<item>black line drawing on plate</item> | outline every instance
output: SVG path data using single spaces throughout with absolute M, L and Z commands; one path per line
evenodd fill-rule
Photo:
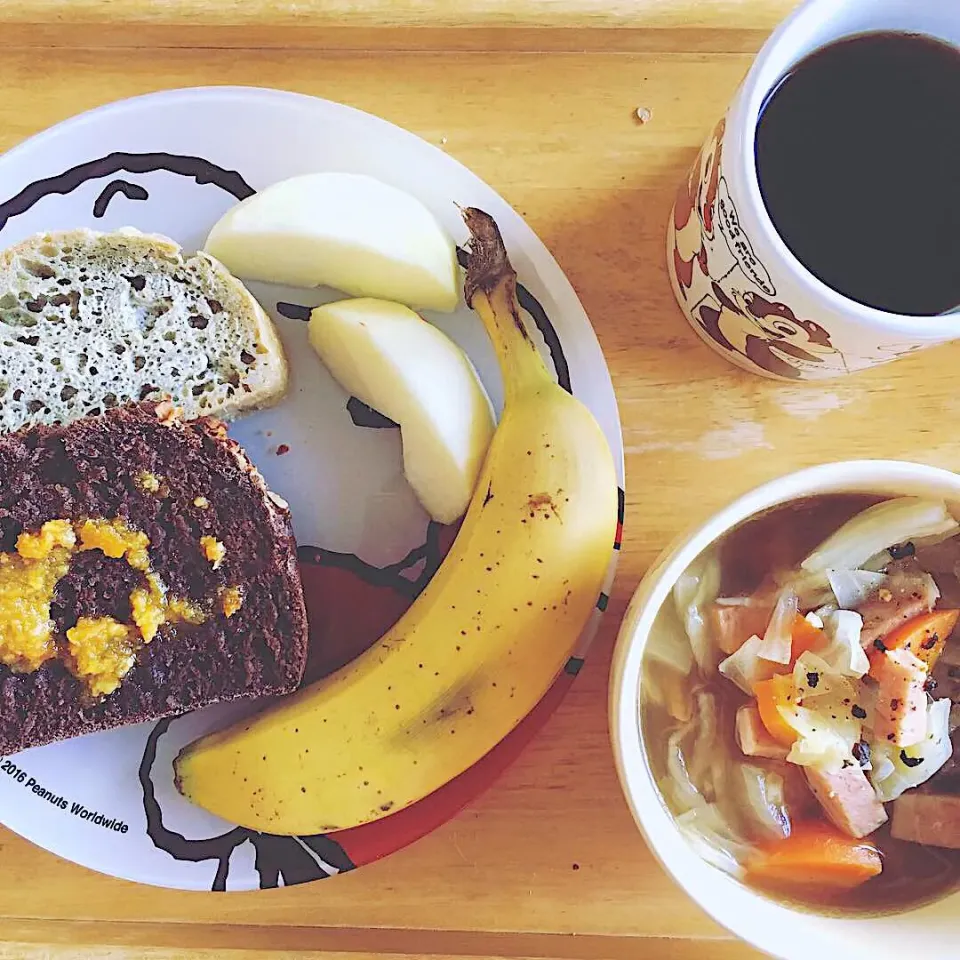
M 93 216 L 99 219 L 104 216 L 113 197 L 119 193 L 131 200 L 145 201 L 149 199 L 149 192 L 141 186 L 122 179 L 117 179 L 110 182 L 99 195 L 93 205 Z
M 217 836 L 193 840 L 182 835 L 165 822 L 154 782 L 158 745 L 173 721 L 167 718 L 156 723 L 146 741 L 138 771 L 147 823 L 146 833 L 155 846 L 177 860 L 194 863 L 216 861 L 217 867 L 211 890 L 226 891 L 232 853 L 246 842 L 252 844 L 256 852 L 255 868 L 260 888 L 309 882 L 356 868 L 340 844 L 326 836 L 279 837 L 235 827 Z M 240 202 L 256 192 L 238 171 L 227 169 L 201 157 L 160 152 L 142 153 L 114 152 L 29 184 L 0 205 L 0 233 L 15 218 L 49 195 L 67 196 L 86 183 L 124 173 L 132 175 L 166 171 L 194 180 L 199 185 L 214 185 Z M 422 591 L 439 566 L 457 530 L 430 523 L 424 541 L 399 562 L 383 568 L 373 567 L 355 556 L 307 546 L 300 549 L 301 566 L 307 577 L 310 570 L 337 570 L 352 578 L 363 589 L 386 592 L 408 604 Z M 569 366 L 558 334 L 539 301 L 519 283 L 517 293 L 521 307 L 530 315 L 545 341 L 561 387 L 572 393 Z M 108 183 L 94 201 L 92 213 L 97 220 L 104 216 L 111 201 L 121 192 L 129 200 L 149 201 L 149 192 L 144 185 L 117 178 Z M 356 426 L 382 429 L 396 425 L 353 397 L 346 406 Z M 287 319 L 308 320 L 311 308 L 280 301 L 276 311 Z M 330 668 L 330 663 L 314 665 L 314 671 Z M 458 249 L 461 264 L 466 253 Z
M 179 861 L 197 863 L 217 860 L 217 869 L 211 888 L 212 892 L 224 892 L 230 870 L 230 858 L 237 848 L 249 841 L 256 851 L 255 867 L 261 889 L 289 886 L 321 879 L 354 869 L 354 865 L 341 846 L 325 836 L 285 837 L 264 834 L 241 827 L 235 827 L 220 835 L 198 840 L 188 839 L 165 825 L 163 812 L 156 797 L 152 774 L 160 740 L 170 727 L 170 718 L 157 723 L 148 737 L 139 770 L 148 835 L 158 849 L 163 850 Z

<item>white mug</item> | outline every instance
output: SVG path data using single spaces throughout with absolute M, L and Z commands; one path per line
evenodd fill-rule
M 960 2 L 956 0 L 807 0 L 773 32 L 754 62 L 726 114 L 711 133 L 678 192 L 667 230 L 668 271 L 677 301 L 701 339 L 737 366 L 760 375 L 783 380 L 828 379 L 872 367 L 925 348 L 960 338 L 960 314 L 940 316 L 907 316 L 890 313 L 851 300 L 819 280 L 794 256 L 776 230 L 762 199 L 755 163 L 755 132 L 765 96 L 793 66 L 813 51 L 841 38 L 868 31 L 887 30 L 923 33 L 960 46 Z M 890 136 L 896 137 L 896 119 L 892 117 Z

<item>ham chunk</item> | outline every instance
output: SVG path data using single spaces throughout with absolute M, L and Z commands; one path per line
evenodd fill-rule
M 892 574 L 884 585 L 857 607 L 863 619 L 863 628 L 861 634 L 861 644 L 866 648 L 909 619 L 932 610 L 940 594 L 933 577 L 928 574 L 901 574 Z
M 842 831 L 855 838 L 861 838 L 873 832 L 888 819 L 885 810 L 860 766 L 852 763 L 837 773 L 825 773 L 812 768 L 804 768 L 808 783 L 828 819 Z
M 924 793 L 909 790 L 894 802 L 891 835 L 898 839 L 928 845 L 960 850 L 960 796 L 946 794 Z
M 885 651 L 877 663 L 877 675 L 879 683 L 876 706 L 874 730 L 877 738 L 886 740 L 900 747 L 912 746 L 922 741 L 927 735 L 927 701 L 924 689 L 927 673 L 924 663 L 906 648 Z
M 752 599 L 744 604 L 728 604 L 717 602 L 711 605 L 709 613 L 713 634 L 720 649 L 727 654 L 735 653 L 752 635 L 763 636 L 773 611 L 773 603 Z
M 757 706 L 751 702 L 739 708 L 736 715 L 736 734 L 738 743 L 744 755 L 751 757 L 785 760 L 790 749 L 773 738 L 763 724 Z

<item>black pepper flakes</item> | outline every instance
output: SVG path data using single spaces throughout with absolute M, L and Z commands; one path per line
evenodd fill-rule
M 867 713 L 865 709 L 858 704 L 854 704 L 851 710 L 852 716 L 856 718 L 861 720 L 866 719 Z
M 929 650 L 936 646 L 940 639 L 937 633 L 933 632 L 921 645 L 922 649 Z
M 900 758 L 904 765 L 909 768 L 914 768 L 922 763 L 923 763 L 923 757 L 912 757 L 908 755 L 905 750 L 901 750 L 900 754 Z
M 936 690 L 937 685 L 937 681 L 933 676 L 928 676 L 924 682 L 923 688 L 925 692 L 931 693 Z
M 855 758 L 862 768 L 870 764 L 871 754 L 871 750 L 868 743 L 864 741 L 859 741 L 853 745 L 852 751 Z
M 890 547 L 888 551 L 893 560 L 902 560 L 914 556 L 916 552 L 915 546 L 912 542 L 908 541 L 901 544 L 896 544 Z
M 815 689 L 818 685 L 820 677 L 818 672 L 808 672 L 806 675 L 807 684 L 811 689 Z
M 887 649 L 881 638 L 877 637 L 874 641 L 874 648 L 881 652 L 885 652 Z
M 899 710 L 900 706 L 900 702 L 899 698 L 892 698 L 890 701 L 890 708 L 891 712 L 895 712 Z

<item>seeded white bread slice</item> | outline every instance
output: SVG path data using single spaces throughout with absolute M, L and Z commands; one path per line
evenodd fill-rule
M 228 418 L 244 410 L 268 405 L 282 397 L 287 385 L 287 364 L 273 323 L 247 289 L 216 260 L 204 252 L 188 255 L 170 239 L 126 228 L 109 234 L 82 229 L 38 234 L 0 253 L 0 434 L 39 424 L 65 423 L 131 401 L 170 397 L 188 419 L 206 415 Z

